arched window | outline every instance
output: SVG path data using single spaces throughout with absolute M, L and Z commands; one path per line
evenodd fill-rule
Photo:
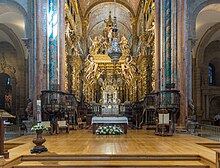
M 208 71 L 208 84 L 211 85 L 215 85 L 215 66 L 213 64 L 209 64 Z

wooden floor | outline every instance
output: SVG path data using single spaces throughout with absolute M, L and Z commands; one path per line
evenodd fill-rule
M 199 155 L 211 161 L 211 162 L 215 162 L 215 152 L 212 150 L 200 144 L 207 143 L 218 143 L 213 141 L 206 139 L 186 134 L 178 134 L 170 137 L 166 137 L 154 136 L 153 131 L 141 130 L 128 130 L 128 134 L 124 135 L 93 135 L 91 130 L 72 130 L 69 134 L 63 133 L 56 135 L 43 135 L 46 139 L 45 145 L 48 149 L 49 152 L 43 153 L 39 155 L 51 155 L 55 154 L 66 155 L 127 155 L 186 155 L 190 154 L 193 155 Z M 6 143 L 17 143 L 24 144 L 13 148 L 9 150 L 10 154 L 10 158 L 6 160 L 9 161 L 23 155 L 31 155 L 30 150 L 35 146 L 32 142 L 34 135 L 29 136 L 25 136 L 15 139 L 7 141 Z

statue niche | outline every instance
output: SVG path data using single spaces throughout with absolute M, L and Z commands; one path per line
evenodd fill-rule
M 118 88 L 117 84 L 113 78 L 113 75 L 109 74 L 107 75 L 107 79 L 104 80 L 102 84 L 102 99 L 100 101 L 102 109 L 102 115 L 118 115 L 119 113 L 119 106 L 120 100 L 118 98 Z
M 102 114 L 107 115 L 105 114 L 118 115 L 119 113 L 118 96 L 117 97 L 118 93 L 117 89 L 114 86 L 108 85 L 103 89 L 102 97 L 103 101 L 102 108 Z

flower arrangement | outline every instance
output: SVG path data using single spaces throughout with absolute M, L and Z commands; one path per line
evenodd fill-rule
M 96 134 L 101 135 L 119 135 L 124 133 L 120 126 L 115 126 L 117 125 L 112 126 L 111 125 L 107 126 L 99 126 L 97 130 L 96 129 Z
M 37 131 L 35 132 L 40 131 L 47 130 L 47 127 L 44 125 L 42 125 L 38 124 L 40 125 L 36 124 L 38 125 L 33 125 L 31 129 L 31 131 Z

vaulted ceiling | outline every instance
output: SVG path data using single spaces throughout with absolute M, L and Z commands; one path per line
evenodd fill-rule
M 81 9 L 83 17 L 88 19 L 89 23 L 88 29 L 89 35 L 92 38 L 101 34 L 105 26 L 105 25 L 104 21 L 108 19 L 110 11 L 112 15 L 112 19 L 115 15 L 117 17 L 117 21 L 119 33 L 122 37 L 123 35 L 128 39 L 129 39 L 132 33 L 131 32 L 131 24 L 132 20 L 136 15 L 140 1 L 141 0 L 115 0 L 117 1 L 111 0 L 78 0 L 80 9 Z
M 212 4 L 207 6 L 201 10 L 197 17 L 196 24 L 196 28 L 197 42 L 199 42 L 206 31 L 210 28 L 216 24 L 220 22 L 220 4 Z M 218 30 L 212 37 L 210 41 L 208 42 L 211 42 L 215 40 L 220 40 L 220 30 Z
M 81 9 L 84 16 L 90 12 L 88 11 L 92 10 L 90 9 L 97 5 L 102 3 L 109 2 L 114 2 L 114 0 L 80 0 L 78 1 Z M 134 16 L 137 12 L 138 8 L 140 1 L 141 0 L 117 0 L 116 2 L 119 4 L 121 4 L 130 10 L 130 11 Z
M 8 27 L 20 38 L 24 37 L 24 18 L 19 9 L 15 8 L 16 7 L 9 6 L 3 3 L 2 5 L 0 0 L 0 24 L 2 25 L 6 25 Z M 7 41 L 11 43 L 13 46 L 13 44 L 10 38 L 6 32 L 4 31 L 11 31 L 9 30 L 0 30 L 0 43 L 2 41 Z

